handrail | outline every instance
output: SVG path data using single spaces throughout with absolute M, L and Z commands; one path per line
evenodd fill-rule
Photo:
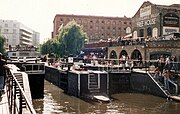
M 147 73 L 154 82 L 161 90 L 168 98 L 168 95 L 165 91 L 165 89 L 164 91 L 160 85 L 159 85 L 157 81 L 155 81 L 155 80 L 151 74 L 152 73 L 147 72 Z
M 25 93 L 22 87 L 21 86 L 13 73 L 13 71 L 9 70 L 7 70 L 7 74 L 8 74 L 7 78 L 7 82 L 6 84 L 7 88 L 7 92 L 9 107 L 11 114 L 23 114 L 23 109 L 26 108 L 28 112 L 32 114 L 36 114 L 36 113 L 32 105 L 29 100 L 25 94 Z M 19 94 L 17 93 L 18 91 L 19 93 Z M 22 106 L 25 105 L 25 107 Z M 19 73 L 21 73 L 20 71 Z M 24 103 L 26 104 L 23 104 Z
M 178 94 L 178 85 L 171 80 L 168 80 L 169 82 L 175 86 L 175 93 Z

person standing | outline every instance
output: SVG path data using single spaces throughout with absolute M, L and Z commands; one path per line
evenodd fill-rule
M 5 69 L 6 61 L 2 58 L 3 56 L 0 52 L 0 93 L 1 95 L 4 91 L 4 87 L 5 77 Z
M 166 71 L 165 69 L 163 73 L 164 81 L 165 89 L 169 90 L 169 83 L 170 73 L 168 69 L 166 69 Z

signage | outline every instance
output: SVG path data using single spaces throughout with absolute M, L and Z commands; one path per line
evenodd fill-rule
M 156 24 L 156 18 L 151 18 L 153 19 L 150 19 L 142 21 L 137 22 L 137 27 L 141 27 L 151 25 Z
M 68 63 L 73 63 L 73 57 L 68 57 Z
M 167 14 L 163 16 L 163 26 L 174 27 L 179 27 L 179 18 L 176 14 L 172 13 L 167 13 Z
M 146 6 L 148 7 L 141 8 L 140 11 L 140 17 L 142 17 L 147 16 L 151 14 L 151 6 Z
M 163 27 L 163 35 L 167 35 L 166 34 L 179 32 L 179 27 Z

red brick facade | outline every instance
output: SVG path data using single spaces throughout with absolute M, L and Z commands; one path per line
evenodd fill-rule
M 173 4 L 168 6 L 166 5 L 160 5 L 154 4 L 148 1 L 145 1 L 136 13 L 132 18 L 132 24 L 133 38 L 136 39 L 140 38 L 145 39 L 149 37 L 154 39 L 158 39 L 160 35 L 161 36 L 166 35 L 170 33 L 176 32 L 180 32 L 180 4 Z
M 123 17 L 113 17 L 95 16 L 89 16 L 77 15 L 73 15 L 57 14 L 54 19 L 53 24 L 53 30 L 52 37 L 55 37 L 58 33 L 61 27 L 61 26 L 65 26 L 68 22 L 74 20 L 80 25 L 83 27 L 84 32 L 86 32 L 88 36 L 88 42 L 96 42 L 102 39 L 105 40 L 106 40 L 109 38 L 115 38 L 122 37 L 131 32 L 131 18 Z

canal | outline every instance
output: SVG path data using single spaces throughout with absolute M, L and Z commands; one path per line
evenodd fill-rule
M 163 98 L 158 97 L 146 94 L 128 93 L 115 94 L 111 96 L 113 100 L 109 103 L 91 102 L 80 99 L 73 96 L 70 96 L 64 93 L 63 90 L 52 84 L 47 81 L 45 81 L 44 92 L 44 98 L 42 99 L 37 99 L 33 100 L 33 105 L 37 113 L 38 114 L 62 114 L 60 113 L 67 114 L 179 114 L 180 112 L 180 102 L 170 101 Z

